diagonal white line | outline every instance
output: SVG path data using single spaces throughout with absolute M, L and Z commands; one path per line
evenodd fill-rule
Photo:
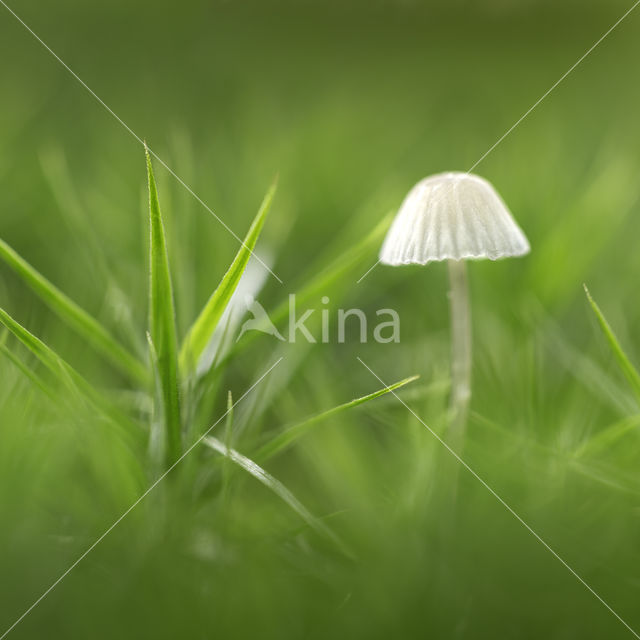
M 507 137 L 550 95 L 585 59 L 592 53 L 594 49 L 600 45 L 622 21 L 626 19 L 633 10 L 640 4 L 640 0 L 637 0 L 591 47 L 541 96 L 495 143 L 466 171 L 470 173 Z M 380 263 L 379 259 L 369 270 L 356 281 L 359 283 Z
M 188 454 L 202 442 L 205 438 L 229 413 L 240 402 L 282 361 L 283 357 L 280 357 L 253 385 L 238 398 L 217 421 L 213 424 L 153 483 L 145 491 L 100 537 L 55 580 L 25 611 L 0 637 L 2 640 L 17 627 L 28 614 L 54 589 L 63 581 L 66 577 L 97 545 L 139 504 L 144 500 Z
M 24 28 L 73 76 L 82 86 L 110 115 L 114 117 L 121 126 L 140 144 L 145 145 L 144 140 L 135 133 L 97 94 L 63 61 L 4 1 L 0 0 L 0 4 L 5 7 Z M 255 259 L 282 285 L 283 282 L 244 242 L 179 176 L 150 148 L 149 153 L 194 197 L 196 201 L 202 205 L 244 248 L 248 250 Z
M 380 260 L 377 260 L 375 264 L 368 269 L 366 273 L 365 273 L 358 279 L 356 283 L 359 284 L 372 270 L 380 264 Z
M 613 615 L 636 637 L 640 640 L 640 636 L 598 593 L 525 521 L 520 515 L 502 499 L 491 486 L 484 480 L 433 430 L 395 393 L 361 358 L 357 357 L 358 361 L 381 383 L 385 386 L 390 393 L 420 422 L 475 479 L 496 498 L 501 505 L 526 528 L 533 537 L 537 540 Z

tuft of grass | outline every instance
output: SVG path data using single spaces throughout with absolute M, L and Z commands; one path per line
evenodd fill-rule
M 162 421 L 165 433 L 164 452 L 168 467 L 177 460 L 182 450 L 182 433 L 179 386 L 178 355 L 175 314 L 171 279 L 164 228 L 150 154 L 145 145 L 147 168 L 149 198 L 150 258 L 150 281 L 149 334 L 155 348 L 160 391 Z
M 255 247 L 273 200 L 277 186 L 275 181 L 268 190 L 256 215 L 231 265 L 186 335 L 180 351 L 180 363 L 181 371 L 186 372 L 195 369 L 214 332 L 222 315 L 239 283 Z
M 60 290 L 26 261 L 11 247 L 0 238 L 0 257 L 60 318 L 93 346 L 95 350 L 109 361 L 126 376 L 133 381 L 140 384 L 146 384 L 148 377 L 148 372 L 142 363 L 115 339 L 103 325 Z

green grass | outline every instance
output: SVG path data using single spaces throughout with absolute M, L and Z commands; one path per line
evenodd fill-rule
M 204 351 L 210 341 L 219 321 L 242 277 L 259 237 L 276 190 L 275 183 L 266 194 L 258 212 L 250 227 L 244 240 L 230 267 L 187 333 L 180 352 L 180 361 L 183 371 L 195 370 Z M 262 263 L 263 268 L 269 268 Z
M 112 4 L 89 11 L 76 0 L 50 7 L 21 3 L 23 18 L 238 236 L 236 240 L 159 164 L 145 166 L 142 149 L 18 23 L 0 19 L 0 37 L 11 55 L 0 61 L 0 319 L 6 328 L 0 341 L 0 635 L 165 472 L 166 476 L 20 624 L 7 638 L 257 637 L 266 638 L 628 638 L 633 636 L 471 476 L 460 470 L 457 504 L 449 505 L 448 454 L 419 422 L 357 360 L 362 358 L 438 434 L 445 434 L 449 387 L 448 301 L 445 267 L 375 268 L 365 279 L 393 215 L 412 184 L 431 172 L 468 169 L 628 7 L 628 3 L 433 3 L 183 3 L 180 7 Z M 631 70 L 639 52 L 638 16 L 630 16 L 476 168 L 497 187 L 532 243 L 526 259 L 469 264 L 474 334 L 473 397 L 463 459 L 626 621 L 638 631 L 640 458 L 638 163 L 640 90 Z M 318 333 L 321 307 L 330 312 L 330 343 L 283 342 L 255 331 L 239 335 L 245 293 L 260 301 L 282 334 L 287 335 L 288 295 L 295 293 L 299 308 L 316 308 L 308 327 Z M 337 344 L 336 311 L 361 307 L 373 323 L 376 309 L 395 308 L 402 319 L 400 344 L 361 344 L 355 323 Z M 250 252 L 254 252 L 284 283 L 270 276 Z
M 140 465 L 155 474 L 160 460 L 165 470 L 150 488 L 154 489 L 200 443 L 223 455 L 267 487 L 290 507 L 310 529 L 328 540 L 341 554 L 354 561 L 355 555 L 324 521 L 313 515 L 287 487 L 255 462 L 229 446 L 231 440 L 234 404 L 229 390 L 226 415 L 226 443 L 208 434 L 219 421 L 210 427 L 185 451 L 183 445 L 186 430 L 183 426 L 183 416 L 197 415 L 197 406 L 184 406 L 197 401 L 190 383 L 201 376 L 196 365 L 212 338 L 222 316 L 239 284 L 256 243 L 275 193 L 275 186 L 271 187 L 239 251 L 222 280 L 184 339 L 182 377 L 179 370 L 173 287 L 165 231 L 150 154 L 145 147 L 149 196 L 149 329 L 147 333 L 150 369 L 156 382 L 153 405 L 146 431 L 146 445 L 138 451 Z M 63 385 L 70 394 L 79 394 L 95 408 L 104 411 L 111 421 L 130 430 L 124 437 L 137 435 L 140 427 L 134 416 L 127 416 L 111 403 L 107 393 L 88 382 L 66 361 L 0 308 L 0 321 Z M 101 325 L 33 269 L 16 253 L 6 245 L 5 258 L 18 274 L 83 337 L 103 347 L 115 341 Z M 417 375 L 323 412 L 285 429 L 271 438 L 256 453 L 261 458 L 269 458 L 287 449 L 319 423 L 415 381 Z M 55 402 L 59 393 L 5 345 L 6 331 L 0 345 L 6 358 L 39 390 Z M 329 269 L 320 281 L 326 284 L 338 273 L 347 271 L 352 257 Z M 141 395 L 148 392 L 146 381 L 151 375 L 143 369 L 137 377 Z M 122 365 L 122 360 L 116 359 L 115 364 Z
M 305 435 L 320 423 L 335 416 L 341 412 L 357 406 L 400 388 L 416 380 L 419 376 L 413 376 L 367 395 L 350 401 L 299 422 L 282 430 L 256 451 L 255 457 L 261 461 L 265 460 L 285 451 L 293 445 L 297 439 Z
M 127 419 L 111 402 L 87 382 L 79 373 L 48 346 L 16 321 L 0 307 L 0 322 L 50 371 L 50 374 L 60 380 L 68 393 L 79 394 L 91 403 L 94 407 L 113 417 L 116 425 Z M 22 363 L 19 367 L 25 373 L 29 371 L 28 377 L 40 387 L 48 389 L 48 395 L 54 395 L 54 390 L 44 384 L 38 376 Z M 13 354 L 10 358 L 14 362 L 19 359 Z M 6 353 L 11 353 L 7 348 L 3 346 Z
M 150 341 L 153 346 L 153 360 L 157 377 L 161 401 L 156 409 L 164 426 L 166 459 L 169 465 L 175 463 L 182 451 L 182 425 L 178 365 L 178 352 L 172 282 L 168 259 L 164 228 L 150 155 L 145 147 L 148 176 L 149 200 L 150 257 L 149 314 L 149 331 Z
M 8 264 L 43 300 L 48 306 L 92 345 L 124 374 L 137 383 L 144 382 L 146 378 L 146 372 L 144 367 L 138 360 L 113 338 L 103 326 L 39 273 L 24 260 L 8 245 L 0 239 L 0 258 Z
M 584 287 L 587 298 L 613 354 L 621 370 L 640 403 L 640 375 L 621 346 L 615 334 L 602 312 L 585 285 Z

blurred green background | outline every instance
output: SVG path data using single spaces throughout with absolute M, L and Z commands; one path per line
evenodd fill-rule
M 563 1 L 487 0 L 479 2 L 355 1 L 81 2 L 16 0 L 9 6 L 242 238 L 270 182 L 279 174 L 278 193 L 258 247 L 284 284 L 269 276 L 258 299 L 272 309 L 365 237 L 420 178 L 435 172 L 469 169 L 633 3 L 620 0 Z M 7 637 L 87 638 L 329 638 L 627 638 L 633 635 L 474 478 L 461 469 L 457 503 L 452 508 L 445 450 L 396 398 L 386 396 L 324 423 L 266 468 L 337 532 L 354 553 L 349 559 L 312 531 L 277 497 L 212 453 L 198 450 L 95 548 Z M 640 631 L 640 410 L 587 305 L 581 284 L 587 283 L 633 362 L 640 362 L 638 275 L 640 271 L 640 14 L 639 7 L 474 170 L 494 183 L 532 243 L 527 258 L 470 265 L 475 340 L 473 400 L 464 459 L 633 628 Z M 147 226 L 145 159 L 140 145 L 15 19 L 0 6 L 0 238 L 143 355 L 147 310 Z M 79 403 L 61 410 L 5 358 L 0 359 L 0 635 L 96 540 L 154 479 L 143 450 L 107 428 Z M 382 386 L 356 359 L 361 357 L 387 384 L 415 373 L 422 378 L 398 394 L 438 433 L 446 424 L 449 346 L 446 267 L 378 268 L 356 283 L 376 259 L 375 247 L 307 303 L 312 308 L 326 294 L 334 307 L 395 308 L 402 319 L 400 344 L 360 344 L 355 329 L 344 344 L 280 345 L 265 335 L 252 341 L 216 374 L 197 420 L 200 432 L 225 412 L 227 389 L 237 398 L 281 355 L 270 381 L 234 414 L 234 446 L 247 455 L 259 437 Z M 183 335 L 232 260 L 239 243 L 157 162 L 156 171 L 173 272 L 179 334 Z M 0 267 L 0 305 L 97 384 L 138 404 L 146 402 L 52 314 L 3 263 Z M 9 339 L 30 367 L 38 364 Z

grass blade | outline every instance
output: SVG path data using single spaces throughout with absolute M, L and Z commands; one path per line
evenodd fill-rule
M 21 342 L 49 369 L 54 373 L 59 373 L 61 367 L 74 371 L 68 364 L 49 347 L 10 316 L 4 309 L 0 308 L 0 322 Z
M 224 445 L 227 451 L 231 451 L 232 437 L 232 431 L 234 415 L 234 406 L 232 393 L 229 389 L 227 397 L 227 415 L 225 423 L 224 438 Z M 222 487 L 221 492 L 225 503 L 227 502 L 228 498 L 230 479 L 231 476 L 230 471 L 231 462 L 227 456 L 222 471 Z
M 619 471 L 616 467 L 609 465 L 598 465 L 594 463 L 584 464 L 579 461 L 575 461 L 571 466 L 574 471 L 588 478 L 592 481 L 616 490 L 632 494 L 636 496 L 640 495 L 640 485 L 637 481 L 637 476 L 623 473 Z
M 276 190 L 276 182 L 268 190 L 243 242 L 231 265 L 218 286 L 209 299 L 196 320 L 189 330 L 183 343 L 180 355 L 180 364 L 182 372 L 192 370 L 197 366 L 199 359 L 207 346 L 220 319 L 243 274 L 254 249 L 262 229 Z
M 296 304 L 301 305 L 307 301 L 322 296 L 335 283 L 342 280 L 347 274 L 361 263 L 365 257 L 370 256 L 373 249 L 377 250 L 392 220 L 393 213 L 389 213 L 380 221 L 364 239 L 343 253 L 324 269 L 315 275 L 311 276 L 307 283 L 295 291 Z M 288 319 L 289 311 L 289 298 L 268 313 L 269 317 L 276 326 Z M 244 334 L 227 358 L 243 349 L 259 336 L 260 332 L 251 331 Z
M 52 400 L 57 403 L 59 401 L 59 397 L 53 388 L 49 385 L 29 367 L 14 353 L 3 343 L 0 346 L 0 351 L 23 375 L 29 379 L 31 383 L 42 391 Z
M 258 450 L 255 455 L 256 459 L 262 462 L 282 452 L 287 449 L 298 439 L 306 434 L 315 426 L 319 423 L 339 413 L 347 410 L 384 395 L 389 392 L 394 391 L 416 380 L 420 377 L 416 375 L 402 380 L 384 388 L 362 397 L 357 398 L 309 418 L 288 428 L 267 443 Z
M 377 249 L 389 226 L 392 218 L 391 212 L 383 218 L 362 241 L 343 253 L 325 269 L 309 280 L 305 285 L 295 292 L 297 304 L 303 304 L 308 300 L 322 295 L 329 290 L 331 285 L 342 278 L 362 261 L 364 257 L 368 256 L 373 248 Z M 288 299 L 269 314 L 272 321 L 276 324 L 288 317 L 289 309 L 289 303 Z
M 58 378 L 62 380 L 73 394 L 80 392 L 81 396 L 87 400 L 94 406 L 102 410 L 104 414 L 110 417 L 119 425 L 129 422 L 128 418 L 109 402 L 78 372 L 53 350 L 10 316 L 7 312 L 0 308 L 0 322 L 30 351 Z
M 158 373 L 160 380 L 163 422 L 165 429 L 165 458 L 169 465 L 177 460 L 181 451 L 181 425 L 176 327 L 172 287 L 164 229 L 150 155 L 145 146 L 148 178 L 150 233 L 150 335 L 156 349 Z
M 583 286 L 590 305 L 596 317 L 620 368 L 627 379 L 637 398 L 640 400 L 640 375 L 623 350 L 616 336 L 601 310 L 591 295 L 586 285 Z
M 631 433 L 640 429 L 640 415 L 636 415 L 625 418 L 611 425 L 597 433 L 586 441 L 575 453 L 575 457 L 579 458 L 600 453 L 605 450 L 609 449 L 621 439 Z
M 88 341 L 94 348 L 98 352 L 129 378 L 139 384 L 147 384 L 148 374 L 144 365 L 115 339 L 104 326 L 61 291 L 28 263 L 4 241 L 0 239 L 0 257 L 45 303 L 62 320 Z
M 334 532 L 319 519 L 313 515 L 309 511 L 284 485 L 252 460 L 241 454 L 234 449 L 228 447 L 222 442 L 214 437 L 208 436 L 203 439 L 203 443 L 212 449 L 221 454 L 239 466 L 272 491 L 296 512 L 312 529 L 334 542 L 348 557 L 353 557 L 352 553 L 348 550 Z

